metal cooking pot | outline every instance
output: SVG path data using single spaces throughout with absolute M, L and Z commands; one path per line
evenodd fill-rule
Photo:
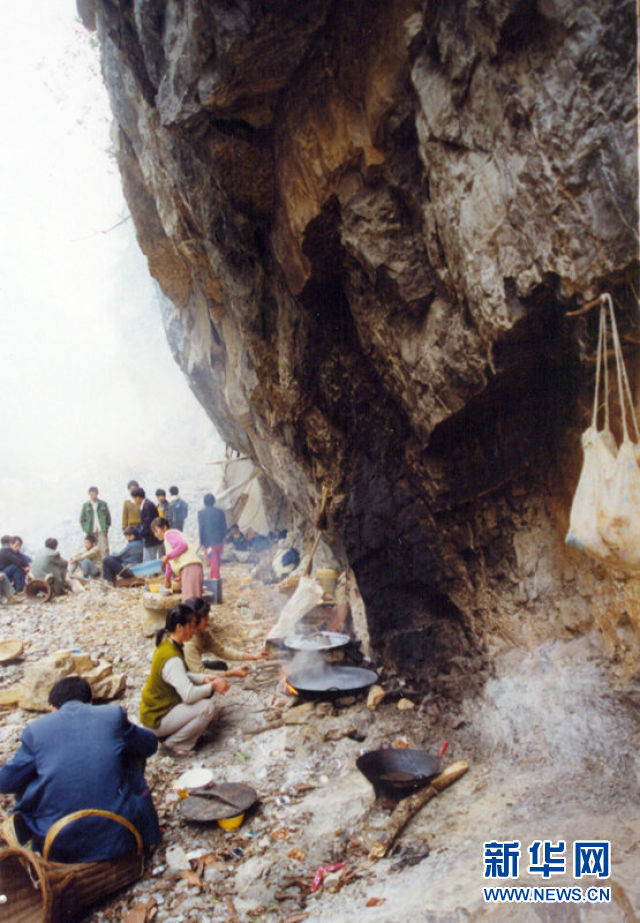
M 441 760 L 423 750 L 396 748 L 382 748 L 362 754 L 356 761 L 356 766 L 376 789 L 398 792 L 417 789 L 425 785 L 440 772 Z
M 310 633 L 290 635 L 284 638 L 284 646 L 292 650 L 305 651 L 325 651 L 339 648 L 347 645 L 351 639 L 348 635 L 336 632 L 328 631 L 315 631 Z
M 293 673 L 287 676 L 287 683 L 294 691 L 303 696 L 310 697 L 325 697 L 343 695 L 364 690 L 375 683 L 379 677 L 374 671 L 358 667 L 325 665 L 321 671 Z

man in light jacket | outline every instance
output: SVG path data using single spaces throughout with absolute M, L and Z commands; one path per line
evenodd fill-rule
M 35 554 L 31 566 L 31 574 L 35 579 L 51 581 L 53 595 L 62 595 L 65 591 L 68 562 L 62 558 L 58 549 L 58 541 L 54 538 L 47 538 L 42 549 L 38 550 Z
M 89 499 L 82 506 L 80 517 L 80 523 L 85 535 L 95 535 L 101 558 L 109 554 L 108 533 L 111 523 L 111 516 L 107 503 L 98 498 L 98 488 L 93 486 L 88 489 Z

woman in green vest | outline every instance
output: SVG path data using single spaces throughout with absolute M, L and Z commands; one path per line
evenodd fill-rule
M 186 606 L 179 604 L 167 612 L 165 627 L 156 634 L 156 649 L 153 656 L 150 673 L 143 688 L 140 709 L 140 722 L 162 740 L 164 749 L 176 756 L 182 756 L 192 750 L 200 736 L 213 719 L 215 710 L 212 698 L 215 692 L 226 693 L 230 686 L 224 677 L 198 673 L 187 672 L 183 654 L 183 644 L 192 638 L 195 628 L 195 613 Z

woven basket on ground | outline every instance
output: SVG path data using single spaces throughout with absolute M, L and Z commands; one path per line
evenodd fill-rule
M 52 595 L 52 588 L 50 584 L 44 580 L 35 579 L 28 582 L 25 587 L 25 594 L 31 599 L 45 602 L 50 600 Z
M 75 812 L 60 819 L 50 829 L 43 845 L 42 856 L 18 844 L 11 820 L 2 825 L 2 833 L 10 846 L 0 850 L 0 895 L 5 896 L 0 912 L 3 923 L 57 923 L 61 921 L 77 921 L 91 904 L 141 877 L 144 870 L 143 844 L 139 832 L 128 820 L 110 812 L 90 809 Z M 78 863 L 64 863 L 47 860 L 55 837 L 62 829 L 74 821 L 87 816 L 107 817 L 125 826 L 136 839 L 136 852 L 105 861 Z

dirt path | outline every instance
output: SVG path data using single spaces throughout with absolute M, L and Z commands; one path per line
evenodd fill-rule
M 478 701 L 455 708 L 429 696 L 408 711 L 398 711 L 396 694 L 372 712 L 360 697 L 347 704 L 322 702 L 300 706 L 281 688 L 278 662 L 262 661 L 222 699 L 215 734 L 191 757 L 179 763 L 159 753 L 148 762 L 147 772 L 165 836 L 140 882 L 102 904 L 87 918 L 94 921 L 126 920 L 133 907 L 145 905 L 144 918 L 160 921 L 351 921 L 361 917 L 373 923 L 424 920 L 440 923 L 463 920 L 633 921 L 639 919 L 640 799 L 638 795 L 638 712 L 630 702 L 611 691 L 597 647 L 586 639 L 527 652 L 515 650 L 495 664 L 495 674 Z M 26 604 L 0 608 L 0 636 L 22 636 L 28 660 L 58 648 L 78 648 L 109 659 L 129 677 L 123 703 L 135 720 L 154 642 L 139 631 L 138 590 L 113 590 L 95 582 L 90 591 L 46 605 Z M 435 752 L 448 739 L 447 759 L 468 759 L 470 773 L 423 808 L 404 831 L 393 856 L 374 862 L 358 851 L 356 840 L 374 800 L 373 790 L 354 765 L 362 749 L 403 742 Z M 259 804 L 236 832 L 225 832 L 216 825 L 189 825 L 182 821 L 171 782 L 191 766 L 207 766 L 223 781 L 247 781 L 259 792 Z M 258 649 L 284 601 L 276 588 L 251 578 L 249 565 L 232 564 L 224 568 L 225 603 L 216 611 L 216 623 L 227 641 L 243 649 Z M 482 890 L 486 885 L 583 886 L 610 885 L 613 902 L 599 906 L 584 903 L 484 904 Z M 608 880 L 573 879 L 570 858 L 574 840 L 610 840 L 611 874 Z M 522 855 L 519 880 L 484 880 L 483 843 L 518 841 Z M 527 871 L 528 847 L 537 841 L 566 841 L 567 872 L 546 880 Z M 4 759 L 15 750 L 22 727 L 35 716 L 17 708 L 0 713 L 0 746 Z M 309 889 L 319 867 L 343 862 L 345 866 L 327 875 L 315 893 Z M 23 669 L 19 662 L 2 668 L 0 687 L 20 679 Z M 183 849 L 189 869 L 174 870 L 176 845 Z M 13 799 L 2 796 L 0 804 L 6 811 Z

